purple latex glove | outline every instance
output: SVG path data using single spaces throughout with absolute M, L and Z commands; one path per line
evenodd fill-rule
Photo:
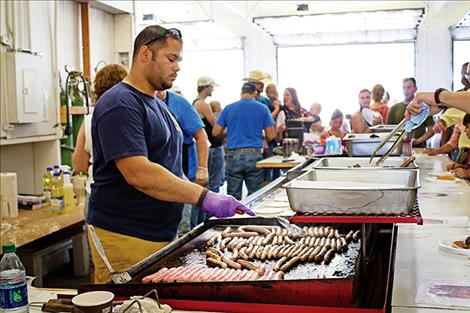
M 236 214 L 236 213 L 243 214 L 245 213 L 252 216 L 255 216 L 255 213 L 253 212 L 247 207 L 237 200 L 232 196 L 228 196 L 213 192 L 212 191 L 208 191 L 203 200 L 201 206 L 201 210 L 207 213 L 219 218 L 224 217 L 230 217 Z

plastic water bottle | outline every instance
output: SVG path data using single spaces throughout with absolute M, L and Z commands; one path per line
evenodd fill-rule
M 46 203 L 50 203 L 51 198 L 52 186 L 53 172 L 53 168 L 51 167 L 47 167 L 47 168 L 43 175 L 43 193 L 46 199 Z
M 25 269 L 20 260 L 16 254 L 16 246 L 12 243 L 7 243 L 2 246 L 3 256 L 0 262 L 0 293 L 1 313 L 25 313 L 29 312 L 27 289 Z

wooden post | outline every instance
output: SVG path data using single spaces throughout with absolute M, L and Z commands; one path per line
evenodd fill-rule
M 83 66 L 83 73 L 86 78 L 90 79 L 91 72 L 90 59 L 90 49 L 89 16 L 89 2 L 85 3 L 80 3 L 81 15 L 82 39 L 82 44 Z

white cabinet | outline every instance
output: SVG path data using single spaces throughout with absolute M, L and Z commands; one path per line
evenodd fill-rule
M 46 98 L 43 91 L 44 67 L 44 61 L 41 56 L 28 53 L 18 52 L 6 52 L 7 95 L 6 102 L 2 105 L 6 105 L 8 114 L 7 118 L 9 123 L 15 124 L 26 123 L 36 123 L 44 120 L 44 114 L 47 109 Z

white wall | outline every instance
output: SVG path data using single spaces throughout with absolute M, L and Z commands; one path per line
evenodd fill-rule
M 2 138 L 0 171 L 12 171 L 18 173 L 18 189 L 19 193 L 38 194 L 42 189 L 42 172 L 46 166 L 60 163 L 60 142 L 53 137 L 60 134 L 54 126 L 58 121 L 59 99 L 59 72 L 62 77 L 62 84 L 66 83 L 64 67 L 66 65 L 71 69 L 82 70 L 81 32 L 79 4 L 73 1 L 20 1 L 11 3 L 18 6 L 28 6 L 31 13 L 29 18 L 31 45 L 31 51 L 41 52 L 45 61 L 44 72 L 38 84 L 43 88 L 47 96 L 49 118 L 47 122 L 26 124 L 17 124 L 11 129 L 6 131 L 4 104 L 2 102 L 2 119 L 0 135 Z M 94 67 L 99 60 L 103 59 L 110 63 L 115 62 L 114 44 L 114 15 L 96 9 L 90 8 L 90 17 L 91 66 Z M 0 1 L 0 29 L 1 35 L 6 34 L 6 11 L 7 5 L 5 1 Z M 22 31 L 15 34 L 20 43 L 28 44 L 27 31 Z M 17 19 L 21 25 L 28 25 L 28 19 L 26 14 L 18 14 Z M 38 138 L 47 135 L 47 141 L 37 142 Z M 19 138 L 24 138 L 22 143 L 14 144 Z M 6 47 L 1 45 L 0 52 L 6 51 Z M 55 12 L 57 12 L 57 29 L 55 21 Z M 4 140 L 7 136 L 10 140 Z M 2 81 L 7 78 L 1 77 Z
M 430 1 L 427 13 L 418 30 L 418 36 L 416 44 L 416 79 L 420 90 L 434 90 L 441 87 L 451 89 L 452 87 L 452 46 L 451 35 L 449 27 L 455 25 L 470 9 L 470 1 L 435 2 Z

